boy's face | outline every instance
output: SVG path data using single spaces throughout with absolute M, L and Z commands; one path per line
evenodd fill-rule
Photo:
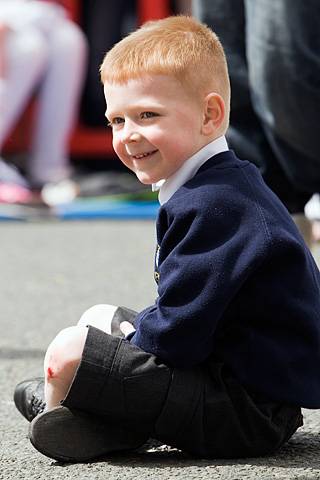
M 201 132 L 203 117 L 202 105 L 199 98 L 192 98 L 175 77 L 160 75 L 151 75 L 138 79 L 129 80 L 126 84 L 105 84 L 104 89 L 107 106 L 106 115 L 112 127 L 113 137 L 113 144 L 115 151 L 123 163 L 134 172 L 142 183 L 149 184 L 168 178 L 191 156 L 204 146 L 209 141 Z

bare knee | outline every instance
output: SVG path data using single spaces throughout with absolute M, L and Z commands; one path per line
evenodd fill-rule
M 87 335 L 87 328 L 80 326 L 74 326 L 62 330 L 54 339 L 49 346 L 45 356 L 44 367 L 45 377 L 48 382 L 70 382 L 74 376 L 82 357 L 83 350 Z
M 79 321 L 77 326 L 82 326 L 91 325 L 95 327 L 100 329 L 105 332 L 111 334 L 111 325 L 112 319 L 117 308 L 116 306 L 107 304 L 98 304 L 93 306 L 84 312 Z

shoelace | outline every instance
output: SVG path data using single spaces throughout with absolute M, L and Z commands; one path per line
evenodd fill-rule
M 32 395 L 31 404 L 31 410 L 33 417 L 33 418 L 44 411 L 46 405 L 44 401 L 35 394 Z

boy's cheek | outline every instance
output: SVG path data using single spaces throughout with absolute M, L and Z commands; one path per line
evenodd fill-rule
M 116 154 L 122 163 L 128 168 L 132 170 L 133 168 L 132 163 L 130 159 L 126 153 L 123 146 L 119 148 L 117 148 L 114 144 L 114 149 Z
M 118 141 L 117 140 L 115 136 L 113 136 L 113 140 L 112 142 L 114 150 L 118 157 L 122 160 L 123 153 L 122 151 L 120 142 Z

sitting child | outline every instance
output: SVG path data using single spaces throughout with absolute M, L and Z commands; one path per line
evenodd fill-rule
M 256 167 L 247 161 L 238 159 L 228 148 L 224 135 L 229 121 L 230 89 L 225 55 L 217 37 L 209 28 L 191 18 L 180 16 L 150 22 L 118 43 L 107 54 L 100 69 L 107 105 L 106 116 L 112 128 L 114 149 L 123 163 L 136 174 L 140 181 L 160 189 L 155 262 L 155 279 L 158 284 L 158 297 L 154 304 L 139 313 L 120 307 L 99 305 L 87 310 L 77 325 L 61 331 L 47 349 L 44 365 L 44 379 L 25 380 L 16 387 L 15 404 L 30 421 L 30 439 L 35 448 L 47 456 L 64 461 L 88 461 L 111 452 L 137 448 L 151 437 L 194 455 L 205 457 L 233 457 L 254 456 L 272 453 L 285 443 L 302 423 L 301 407 L 316 408 L 320 407 L 320 312 L 319 273 L 312 256 L 283 205 L 264 183 Z

